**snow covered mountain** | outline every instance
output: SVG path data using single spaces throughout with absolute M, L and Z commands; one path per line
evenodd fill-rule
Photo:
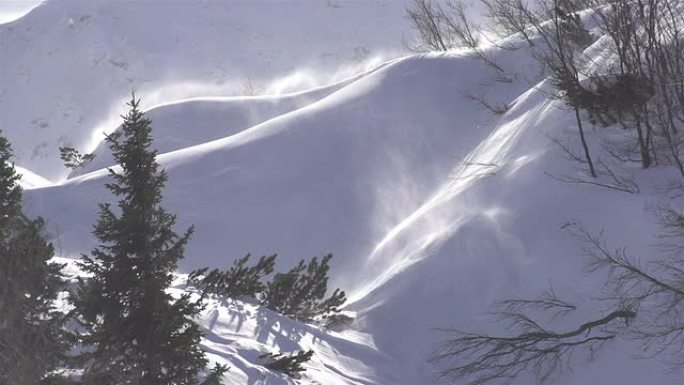
M 595 293 L 601 283 L 585 278 L 580 243 L 561 228 L 570 221 L 581 221 L 593 229 L 606 228 L 609 242 L 646 256 L 655 227 L 643 219 L 643 204 L 660 200 L 664 194 L 651 186 L 667 179 L 670 170 L 626 170 L 642 189 L 636 194 L 565 183 L 548 176 L 577 173 L 549 138 L 575 142 L 573 115 L 545 91 L 546 83 L 534 80 L 538 70 L 524 52 L 493 49 L 488 52 L 510 75 L 511 83 L 492 83 L 492 70 L 467 52 L 418 55 L 385 61 L 340 79 L 330 74 L 361 44 L 373 53 L 397 50 L 401 41 L 404 4 L 399 1 L 201 1 L 189 12 L 184 0 L 162 6 L 157 2 L 114 2 L 75 0 L 51 0 L 16 22 L 0 26 L 0 123 L 18 150 L 18 165 L 26 169 L 26 205 L 33 214 L 45 216 L 60 255 L 71 259 L 95 245 L 90 233 L 99 202 L 111 199 L 103 187 L 111 160 L 101 142 L 101 131 L 118 127 L 110 112 L 118 112 L 131 87 L 150 105 L 160 161 L 169 174 L 164 204 L 179 217 L 179 227 L 195 224 L 198 230 L 189 245 L 182 271 L 201 266 L 223 267 L 248 252 L 258 255 L 278 252 L 284 267 L 311 256 L 334 252 L 332 285 L 345 289 L 351 297 L 346 309 L 357 314 L 351 329 L 336 332 L 294 322 L 247 303 L 213 304 L 202 318 L 210 357 L 231 365 L 227 384 L 336 384 L 417 385 L 433 383 L 435 373 L 427 360 L 444 334 L 434 329 L 449 327 L 470 330 L 497 330 L 485 313 L 493 300 L 539 293 L 552 281 L 555 289 L 572 295 L 581 303 Z M 663 374 L 657 360 L 631 360 L 627 349 L 618 344 L 609 347 L 598 360 L 564 376 L 557 384 L 675 384 L 677 379 Z M 320 77 L 327 85 L 300 91 L 241 96 L 231 79 L 254 70 L 260 80 L 298 69 L 305 54 L 330 75 Z M 317 352 L 310 368 L 299 382 L 269 373 L 255 364 L 257 354 L 265 349 L 289 351 L 310 348 Z M 63 142 L 95 150 L 95 162 L 56 184 L 66 173 L 56 160 L 56 146 Z M 483 92 L 495 103 L 509 105 L 508 112 L 493 117 L 463 96 L 466 91 Z M 606 133 L 596 130 L 589 133 L 590 144 L 597 147 Z M 203 85 L 174 91 L 177 82 Z M 604 309 L 589 308 L 583 313 L 588 317 Z M 254 62 L 254 52 L 261 52 L 267 59 Z
M 52 180 L 60 180 L 68 171 L 61 166 L 55 145 L 71 145 L 83 151 L 91 151 L 101 139 L 102 132 L 115 129 L 123 103 L 134 89 L 145 96 L 148 107 L 192 96 L 241 95 L 245 93 L 279 93 L 312 87 L 348 76 L 388 55 L 395 55 L 402 50 L 401 35 L 407 31 L 403 1 L 344 1 L 184 0 L 168 2 L 163 0 L 119 1 L 47 0 L 20 19 L 0 26 L 0 124 L 15 144 L 19 163 Z

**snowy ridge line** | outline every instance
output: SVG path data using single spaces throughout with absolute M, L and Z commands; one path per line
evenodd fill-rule
M 289 98 L 307 96 L 311 94 L 321 94 L 327 96 L 345 87 L 390 65 L 405 58 L 398 58 L 385 61 L 370 69 L 332 83 L 307 89 L 279 94 L 269 94 L 269 93 L 254 95 L 233 95 L 225 96 L 193 97 L 180 99 L 176 101 L 154 105 L 149 107 L 144 111 L 147 112 L 159 108 L 178 105 L 188 102 L 200 102 L 204 101 L 219 102 L 259 100 L 276 101 Z M 143 99 L 145 95 L 137 95 Z
M 275 122 L 293 115 L 304 114 L 311 109 L 319 108 L 319 105 L 324 104 L 328 98 L 334 97 L 338 93 L 367 77 L 382 71 L 404 60 L 415 58 L 418 54 L 402 58 L 390 60 L 373 69 L 357 75 L 343 81 L 327 86 L 306 91 L 279 96 L 273 95 L 268 95 L 249 97 L 223 97 L 191 98 L 171 103 L 159 105 L 147 110 L 147 114 L 153 110 L 170 106 L 181 106 L 188 103 L 199 101 L 234 101 L 257 100 L 281 100 L 285 98 L 307 95 L 317 92 L 326 93 L 318 99 L 308 104 L 264 121 L 230 136 L 195 145 L 166 153 L 158 154 L 157 159 L 164 168 L 171 168 L 183 159 L 222 149 L 227 149 L 277 133 L 277 131 L 263 133 Z M 27 186 L 27 188 L 40 188 L 60 186 L 71 183 L 78 183 L 107 175 L 108 169 L 104 168 L 55 182 L 49 185 L 41 184 L 34 187 Z
M 15 23 L 20 23 L 22 19 L 38 7 L 42 6 L 46 2 L 51 0 L 41 0 L 38 4 L 31 8 L 6 14 L 0 14 L 0 28 L 3 27 L 10 26 Z M 3 22 L 2 19 L 7 19 Z
M 313 100 L 301 107 L 280 115 L 285 115 L 306 107 L 311 104 L 319 102 L 346 87 L 391 65 L 409 57 L 405 57 L 386 61 L 369 70 L 332 84 L 302 91 L 278 95 L 231 96 L 194 97 L 157 105 L 146 109 L 145 113 L 167 107 L 181 106 L 185 104 L 199 102 L 237 102 L 253 100 L 266 101 L 279 101 L 292 98 L 312 96 Z M 100 169 L 87 172 L 88 173 L 72 176 L 68 176 L 53 182 L 27 169 L 23 168 L 24 172 L 40 178 L 40 183 L 29 182 L 25 184 L 24 188 L 28 189 L 58 186 L 77 180 L 82 181 L 101 176 L 106 169 Z M 167 155 L 206 144 L 204 143 L 185 148 L 157 155 L 159 156 Z M 279 117 L 279 115 L 246 129 L 241 131 L 246 131 L 259 126 Z M 217 140 L 228 139 L 222 138 Z
M 336 0 L 334 4 L 302 0 L 282 2 L 255 2 L 228 0 L 180 1 L 169 4 L 164 1 L 126 1 L 121 3 L 99 0 L 53 0 L 44 2 L 19 19 L 0 26 L 0 43 L 3 55 L 0 61 L 0 111 L 2 128 L 14 146 L 17 164 L 56 182 L 68 174 L 59 161 L 58 147 L 66 145 L 87 153 L 101 141 L 101 132 L 116 127 L 125 102 L 133 88 L 146 104 L 154 106 L 182 99 L 212 95 L 281 94 L 321 87 L 370 69 L 384 58 L 393 58 L 407 54 L 395 37 L 407 32 L 403 4 L 381 1 L 358 2 L 351 0 Z M 140 27 L 152 23 L 156 28 L 141 33 Z M 338 33 L 344 28 L 350 29 L 347 34 Z M 300 21 L 297 16 L 303 14 L 308 15 Z
M 237 104 L 251 101 L 281 103 L 292 103 L 291 107 L 277 115 L 282 115 L 304 107 L 322 99 L 388 66 L 401 59 L 402 58 L 385 61 L 368 70 L 331 84 L 297 92 L 281 94 L 269 94 L 249 96 L 218 96 L 186 98 L 168 103 L 161 103 L 145 109 L 145 113 L 154 113 L 155 111 L 171 107 L 178 107 L 198 103 L 233 103 Z M 55 184 L 61 184 L 69 179 L 99 170 L 86 165 L 85 170 L 76 169 Z M 108 156 L 108 150 L 104 144 L 104 139 L 94 144 L 93 151 L 104 151 Z M 275 118 L 277 116 L 266 117 L 262 120 L 240 130 L 242 131 Z M 106 133 L 114 132 L 119 126 L 118 122 L 116 125 L 105 129 Z M 181 148 L 168 151 L 162 151 L 160 155 L 182 149 Z M 100 135 L 100 132 L 94 131 L 92 137 Z M 136 95 L 144 101 L 144 95 Z M 102 159 L 94 159 L 96 163 Z M 219 139 L 218 139 L 206 140 L 206 142 Z M 164 126 L 157 128 L 163 130 Z

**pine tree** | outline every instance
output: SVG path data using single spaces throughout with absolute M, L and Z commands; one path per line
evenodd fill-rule
M 265 361 L 264 366 L 269 369 L 283 373 L 289 376 L 299 378 L 299 373 L 307 370 L 302 364 L 309 362 L 314 353 L 312 349 L 307 351 L 300 351 L 296 353 L 286 354 L 278 353 L 280 354 L 266 353 L 258 357 Z
M 333 313 L 337 313 L 346 300 L 346 294 L 337 288 L 330 297 L 326 298 L 328 280 L 329 264 L 333 254 L 328 254 L 320 260 L 314 256 L 307 265 L 303 259 L 293 268 L 286 273 L 280 273 L 275 275 L 272 281 L 268 283 L 261 299 L 261 304 L 270 309 L 297 320 L 302 321 L 310 321 L 320 316 L 325 317 Z
M 59 148 L 61 161 L 62 160 L 66 168 L 75 169 L 84 167 L 90 162 L 94 159 L 95 155 L 91 153 L 89 154 L 82 154 L 74 148 L 69 146 L 64 146 Z
M 52 372 L 62 363 L 68 346 L 64 329 L 65 316 L 54 307 L 59 294 L 65 288 L 60 274 L 61 266 L 50 262 L 54 252 L 52 245 L 47 242 L 43 235 L 44 223 L 42 219 L 29 220 L 22 212 L 22 190 L 18 183 L 20 177 L 11 162 L 12 152 L 8 140 L 0 135 L 0 384 L 32 385 L 46 383 L 57 378 Z
M 198 383 L 197 376 L 205 368 L 206 360 L 199 346 L 201 332 L 192 319 L 202 308 L 186 294 L 174 299 L 167 291 L 173 279 L 172 273 L 183 256 L 184 250 L 193 230 L 189 229 L 180 236 L 173 231 L 176 217 L 161 207 L 162 191 L 168 176 L 155 161 L 156 151 L 152 150 L 151 123 L 139 109 L 139 102 L 134 96 L 128 104 L 130 109 L 120 130 L 108 136 L 106 141 L 122 171 L 110 170 L 112 181 L 105 186 L 119 200 L 116 209 L 107 203 L 100 204 L 100 215 L 93 232 L 101 243 L 89 256 L 84 255 L 80 266 L 90 277 L 81 282 L 75 301 L 79 320 L 87 331 L 82 337 L 85 345 L 89 348 L 84 356 L 86 367 L 82 380 L 86 384 L 177 385 Z
M 269 256 L 262 256 L 255 265 L 247 267 L 251 255 L 247 254 L 245 257 L 235 260 L 232 266 L 228 269 L 224 271 L 217 269 L 210 270 L 206 267 L 193 271 L 188 278 L 188 283 L 190 283 L 200 290 L 202 299 L 209 294 L 214 294 L 229 298 L 250 297 L 255 298 L 266 289 L 267 285 L 262 282 L 263 278 L 272 273 L 276 262 L 277 254 Z

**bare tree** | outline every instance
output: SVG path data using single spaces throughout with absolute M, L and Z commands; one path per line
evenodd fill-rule
M 503 35 L 516 34 L 526 43 L 532 56 L 536 59 L 555 85 L 559 95 L 574 112 L 578 128 L 578 133 L 592 176 L 596 173 L 593 167 L 581 111 L 587 111 L 591 122 L 607 126 L 617 123 L 628 132 L 633 132 L 639 161 L 645 169 L 658 163 L 658 157 L 677 168 L 684 178 L 684 162 L 679 154 L 682 141 L 679 136 L 684 118 L 684 52 L 682 44 L 682 20 L 675 0 L 620 0 L 608 2 L 604 0 L 479 0 L 489 21 L 483 28 L 489 31 L 497 31 Z M 449 2 L 445 8 L 437 8 L 445 21 L 443 25 L 452 35 L 452 40 L 466 47 L 479 46 L 480 35 L 469 33 L 474 30 L 472 21 L 467 19 L 461 2 Z M 585 19 L 590 20 L 598 34 L 607 37 L 609 44 L 604 44 L 603 56 L 613 57 L 617 60 L 598 63 L 585 56 L 581 51 L 595 40 L 584 27 Z M 584 10 L 589 10 L 582 19 L 579 14 Z M 475 51 L 479 55 L 483 55 L 483 50 Z
M 561 374 L 572 367 L 574 356 L 580 354 L 590 359 L 607 343 L 618 336 L 622 325 L 629 323 L 637 314 L 630 310 L 616 310 L 590 322 L 582 323 L 571 329 L 563 331 L 552 330 L 534 317 L 534 313 L 545 313 L 555 318 L 577 311 L 577 306 L 558 298 L 551 289 L 538 298 L 525 300 L 508 300 L 498 303 L 494 314 L 513 334 L 506 336 L 497 336 L 446 330 L 455 336 L 441 344 L 433 357 L 433 361 L 446 366 L 438 372 L 442 379 L 452 383 L 472 385 L 493 384 L 510 384 L 520 375 L 531 373 L 539 383 L 551 383 Z
M 444 11 L 440 5 L 431 0 L 414 0 L 413 8 L 407 8 L 407 14 L 419 35 L 419 42 L 415 44 L 407 43 L 407 48 L 417 51 L 433 50 L 436 51 L 447 51 L 453 47 L 453 36 L 450 35 L 444 19 Z
M 405 45 L 411 50 L 420 52 L 425 51 L 446 51 L 456 48 L 467 48 L 488 66 L 500 74 L 505 72 L 503 68 L 492 59 L 487 56 L 482 48 L 481 34 L 479 33 L 481 26 L 474 24 L 471 19 L 467 16 L 465 4 L 460 0 L 447 0 L 444 6 L 435 0 L 414 0 L 413 7 L 406 10 L 407 14 L 419 36 L 418 42 L 413 43 L 405 41 Z
M 621 176 L 599 158 L 592 158 L 582 116 L 585 111 L 592 122 L 608 126 L 618 125 L 628 133 L 624 142 L 610 143 L 602 149 L 620 162 L 640 162 L 644 169 L 662 164 L 674 166 L 684 178 L 684 161 L 681 156 L 684 115 L 684 53 L 682 3 L 675 0 L 544 0 L 525 2 L 518 0 L 481 0 L 490 18 L 504 31 L 519 34 L 543 69 L 544 76 L 554 84 L 558 96 L 574 113 L 583 154 L 577 155 L 563 146 L 567 156 L 589 168 L 592 179 L 570 178 L 562 181 L 601 186 L 632 193 L 639 191 L 636 185 Z M 660 241 L 649 258 L 633 258 L 625 250 L 608 247 L 602 232 L 592 233 L 579 223 L 566 226 L 584 242 L 583 251 L 589 259 L 586 272 L 601 275 L 605 283 L 605 294 L 598 301 L 611 310 L 588 322 L 573 323 L 562 317 L 577 312 L 577 307 L 548 294 L 539 298 L 503 301 L 497 304 L 495 313 L 510 332 L 504 335 L 475 334 L 449 330 L 454 335 L 438 348 L 433 359 L 444 379 L 459 384 L 511 383 L 521 375 L 533 375 L 540 382 L 549 382 L 573 365 L 578 357 L 591 358 L 608 342 L 621 338 L 640 344 L 640 355 L 660 358 L 676 371 L 684 368 L 684 214 L 673 206 L 659 205 L 651 208 L 662 228 Z M 584 48 L 594 40 L 586 30 L 580 12 L 588 10 L 583 16 L 591 19 L 597 33 L 603 36 L 602 55 L 613 59 L 598 64 L 584 55 Z
M 454 36 L 456 44 L 460 47 L 468 48 L 472 52 L 487 65 L 495 70 L 499 73 L 505 73 L 504 69 L 493 60 L 486 55 L 482 48 L 482 35 L 476 31 L 482 31 L 482 27 L 473 23 L 467 16 L 465 3 L 461 0 L 448 0 L 447 5 L 447 11 L 444 12 L 444 19 L 452 36 Z
M 472 101 L 483 109 L 489 112 L 493 115 L 502 115 L 509 111 L 510 107 L 506 104 L 497 104 L 487 99 L 483 94 L 470 91 L 464 91 L 464 97 Z
M 684 351 L 684 307 L 682 302 L 684 298 L 684 260 L 680 254 L 670 258 L 657 259 L 647 263 L 630 257 L 624 249 L 609 250 L 601 235 L 592 235 L 583 227 L 578 227 L 578 233 L 585 239 L 587 246 L 585 250 L 592 260 L 588 267 L 589 272 L 607 272 L 606 287 L 610 296 L 605 298 L 620 305 L 639 310 L 639 314 L 627 337 L 640 342 L 644 357 L 662 356 L 664 361 L 673 370 L 681 370 L 684 366 L 682 355 Z M 680 234 L 684 230 L 681 213 L 667 206 L 659 206 L 656 213 L 663 227 L 665 235 Z M 660 246 L 666 247 L 667 243 Z
M 684 369 L 684 259 L 682 253 L 684 249 L 684 214 L 667 205 L 659 205 L 652 208 L 663 230 L 660 248 L 669 251 L 672 255 L 647 262 L 629 256 L 625 249 L 612 249 L 608 247 L 602 232 L 592 233 L 581 224 L 572 222 L 564 225 L 584 243 L 583 252 L 588 258 L 587 273 L 604 274 L 604 295 L 596 300 L 613 309 L 602 316 L 563 331 L 557 331 L 546 325 L 579 310 L 577 306 L 561 299 L 551 289 L 538 298 L 501 301 L 496 306 L 495 315 L 512 333 L 503 336 L 460 332 L 456 330 L 446 330 L 455 337 L 442 342 L 432 359 L 439 366 L 442 378 L 452 383 L 473 385 L 492 384 L 511 384 L 517 378 L 524 375 L 533 375 L 539 383 L 552 383 L 557 377 L 577 363 L 579 356 L 590 360 L 609 342 L 619 338 L 633 341 L 639 344 L 642 357 L 660 357 L 674 370 Z M 544 323 L 540 319 L 551 320 Z
M 570 162 L 577 164 L 580 167 L 575 167 L 576 175 L 558 174 L 549 172 L 545 172 L 546 175 L 560 182 L 579 185 L 595 186 L 632 194 L 639 193 L 640 189 L 637 183 L 631 178 L 620 174 L 614 170 L 619 167 L 614 164 L 610 164 L 601 159 L 596 160 L 595 177 L 589 178 L 585 177 L 583 172 L 587 164 L 587 159 L 581 155 L 577 154 L 569 145 L 558 139 L 549 136 L 550 140 L 557 145 L 561 156 Z
M 530 13 L 525 4 L 520 0 L 480 0 L 480 4 L 484 5 L 485 15 L 490 19 L 493 26 L 491 29 L 501 37 L 507 37 L 511 35 L 517 34 L 522 37 L 527 44 L 532 47 L 535 45 L 533 35 L 534 31 L 530 22 Z

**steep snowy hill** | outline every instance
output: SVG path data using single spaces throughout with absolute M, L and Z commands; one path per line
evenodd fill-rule
M 387 1 L 203 1 L 188 9 L 189 0 L 180 1 L 158 13 L 153 1 L 120 8 L 103 1 L 52 0 L 17 22 L 0 27 L 0 50 L 14 54 L 0 59 L 2 123 L 20 123 L 43 111 L 54 120 L 37 120 L 32 129 L 7 129 L 18 150 L 24 178 L 26 206 L 32 214 L 45 216 L 59 255 L 72 258 L 94 246 L 91 230 L 97 214 L 97 203 L 112 199 L 103 187 L 111 161 L 99 134 L 120 124 L 109 111 L 120 111 L 131 87 L 148 103 L 161 163 L 170 175 L 163 205 L 178 215 L 179 227 L 197 225 L 182 271 L 203 265 L 223 267 L 242 255 L 279 253 L 282 269 L 301 259 L 333 251 L 332 285 L 346 290 L 351 298 L 346 308 L 357 315 L 351 329 L 337 332 L 295 322 L 251 304 L 235 301 L 213 303 L 201 317 L 211 358 L 232 366 L 227 383 L 266 384 L 309 384 L 420 385 L 432 383 L 434 372 L 427 361 L 437 342 L 447 337 L 434 328 L 496 331 L 499 327 L 485 314 L 494 299 L 534 296 L 550 285 L 582 306 L 580 321 L 605 311 L 586 301 L 600 290 L 600 280 L 584 275 L 580 243 L 563 229 L 569 222 L 582 222 L 595 231 L 605 227 L 610 246 L 627 247 L 633 255 L 649 256 L 655 227 L 644 215 L 644 205 L 665 199 L 659 189 L 672 174 L 667 168 L 646 171 L 624 164 L 615 169 L 640 185 L 638 194 L 561 182 L 551 176 L 582 174 L 558 152 L 552 138 L 577 148 L 573 115 L 549 95 L 547 83 L 534 81 L 538 71 L 525 52 L 493 49 L 486 53 L 506 69 L 508 82 L 494 82 L 492 70 L 466 52 L 419 55 L 391 61 L 328 86 L 296 93 L 262 96 L 207 97 L 236 90 L 229 81 L 212 89 L 220 77 L 212 65 L 234 62 L 239 74 L 253 68 L 264 79 L 302 64 L 297 56 L 309 52 L 327 52 L 329 44 L 322 36 L 307 36 L 316 26 L 359 24 L 359 37 L 340 37 L 341 53 L 360 41 L 381 43 L 380 35 L 401 41 L 395 18 L 404 4 Z M 597 360 L 561 378 L 556 384 L 677 384 L 679 379 L 664 374 L 657 360 L 631 360 L 629 345 L 610 345 Z M 317 354 L 300 382 L 265 371 L 256 358 L 264 350 L 287 351 L 312 348 Z M 95 161 L 66 180 L 54 184 L 37 174 L 56 179 L 67 174 L 54 161 L 57 141 L 95 149 Z M 508 111 L 494 117 L 463 96 L 466 91 L 483 92 L 492 103 L 508 105 Z M 629 134 L 608 130 L 588 131 L 590 146 L 600 158 L 600 143 L 609 137 Z M 272 53 L 275 46 L 281 51 L 277 60 L 253 62 L 254 52 Z M 346 61 L 346 54 L 319 57 L 322 67 Z M 161 31 L 148 31 L 143 15 L 154 14 Z M 215 45 L 225 36 L 240 49 L 221 51 Z M 261 36 L 245 40 L 255 30 L 235 27 L 257 22 Z M 88 109 L 80 124 L 70 105 Z M 264 31 L 277 32 L 287 43 L 267 39 Z M 196 88 L 176 87 L 177 81 L 205 84 Z M 294 12 L 310 14 L 304 27 L 302 17 L 287 19 Z M 259 19 L 267 6 L 278 17 Z M 588 50 L 598 62 L 602 57 L 599 46 Z M 35 150 L 36 138 L 47 143 L 45 152 Z M 32 63 L 36 51 L 51 59 Z M 23 108 L 29 98 L 36 99 L 35 109 Z M 293 35 L 312 39 L 296 45 Z M 73 43 L 74 51 L 58 49 Z M 86 57 L 92 65 L 78 65 Z M 351 19 L 335 25 L 346 14 Z M 56 77 L 55 69 L 69 74 Z
M 179 211 L 183 225 L 193 223 L 198 227 L 197 239 L 189 250 L 195 257 L 188 260 L 186 268 L 209 264 L 220 266 L 226 260 L 250 251 L 261 253 L 280 251 L 287 262 L 333 250 L 338 256 L 336 264 L 354 266 L 361 262 L 388 230 L 421 204 L 448 175 L 452 168 L 488 134 L 485 112 L 467 113 L 474 108 L 463 100 L 462 87 L 475 87 L 490 75 L 488 70 L 472 59 L 435 56 L 402 60 L 370 74 L 316 102 L 266 121 L 228 137 L 160 155 L 160 160 L 170 173 L 170 183 L 166 198 L 170 206 Z M 104 169 L 69 180 L 61 185 L 31 192 L 30 204 L 55 219 L 55 231 L 59 232 L 62 253 L 70 255 L 91 247 L 90 238 L 82 236 L 96 217 L 92 209 L 102 197 Z M 164 123 L 169 115 L 184 118 L 173 122 L 173 127 L 193 126 L 192 114 L 182 115 L 173 111 L 189 111 L 196 102 L 184 102 L 150 111 Z M 218 122 L 232 127 L 230 108 L 225 108 Z M 499 94 L 502 99 L 516 96 L 516 86 Z M 71 214 L 63 217 L 60 210 L 68 210 Z M 267 244 L 262 241 L 265 233 L 270 239 Z
M 400 0 L 335 0 L 328 1 L 206 0 L 202 1 L 48 0 L 20 19 L 0 26 L 0 126 L 13 142 L 19 164 L 51 180 L 59 180 L 69 172 L 60 165 L 57 147 L 70 144 L 82 151 L 92 151 L 102 138 L 101 132 L 115 129 L 124 101 L 133 89 L 147 96 L 146 107 L 195 96 L 242 95 L 246 93 L 282 93 L 310 87 L 345 77 L 378 61 L 378 57 L 396 54 L 402 50 L 401 36 L 409 30 L 404 17 L 404 2 Z
M 230 299 L 209 298 L 198 320 L 199 325 L 203 332 L 202 348 L 206 352 L 210 368 L 216 363 L 228 365 L 230 369 L 223 379 L 224 384 L 276 385 L 303 384 L 332 385 L 366 385 L 398 383 L 396 364 L 373 345 L 372 337 L 361 332 L 347 329 L 335 331 L 317 326 L 300 323 L 252 303 Z M 307 364 L 303 379 L 295 380 L 281 373 L 269 370 L 263 366 L 264 362 L 259 356 L 265 353 L 289 353 L 314 348 L 315 354 Z M 55 258 L 56 262 L 66 265 L 63 271 L 68 281 L 75 282 L 82 273 L 71 259 Z M 186 287 L 186 275 L 179 275 L 172 285 L 171 295 L 179 295 L 188 291 L 194 294 L 194 287 Z
M 387 62 L 368 71 L 327 86 L 292 94 L 264 96 L 198 98 L 182 100 L 155 108 L 148 112 L 149 118 L 155 121 L 158 128 L 154 133 L 156 149 L 161 153 L 173 151 L 232 135 L 243 130 L 311 104 L 339 90 L 343 87 L 391 63 Z M 69 176 L 77 176 L 113 165 L 113 160 L 103 138 L 92 154 L 96 157 L 83 167 L 75 169 Z
M 397 61 L 357 79 L 318 100 L 222 138 L 162 154 L 159 159 L 171 176 L 164 203 L 178 215 L 182 225 L 196 224 L 197 233 L 190 245 L 184 269 L 203 265 L 222 266 L 250 251 L 256 254 L 279 252 L 283 266 L 330 251 L 334 252 L 333 284 L 351 292 L 349 309 L 358 313 L 354 328 L 372 340 L 364 354 L 354 349 L 336 352 L 338 362 L 359 361 L 368 364 L 344 371 L 352 376 L 340 383 L 423 384 L 431 382 L 433 372 L 426 361 L 437 341 L 445 337 L 433 328 L 450 326 L 478 330 L 488 323 L 483 315 L 493 299 L 539 292 L 552 280 L 555 287 L 577 298 L 580 303 L 597 288 L 596 283 L 583 277 L 579 243 L 561 228 L 569 221 L 580 220 L 593 228 L 607 227 L 610 240 L 638 252 L 648 250 L 642 236 L 650 233 L 648 222 L 631 220 L 643 217 L 644 202 L 659 199 L 659 194 L 645 187 L 640 195 L 562 183 L 546 175 L 574 173 L 573 165 L 557 153 L 549 137 L 575 140 L 572 117 L 559 102 L 549 99 L 543 83 L 533 88 L 523 80 L 497 86 L 489 97 L 512 108 L 504 115 L 492 118 L 462 97 L 465 90 L 478 90 L 491 79 L 490 69 L 465 54 L 415 56 Z M 96 202 L 108 199 L 102 186 L 107 178 L 105 169 L 70 179 L 63 184 L 27 191 L 27 205 L 34 213 L 46 216 L 62 255 L 73 255 L 92 247 L 93 238 L 86 236 L 95 218 Z M 673 383 L 654 361 L 636 361 L 618 373 L 601 368 L 625 365 L 626 351 L 614 346 L 596 363 L 561 379 L 561 385 L 620 380 L 622 384 Z M 188 101 L 149 111 L 160 123 L 174 119 L 174 128 L 188 125 L 181 111 L 192 111 L 197 102 Z M 520 51 L 491 52 L 511 72 L 531 75 L 535 69 Z M 324 371 L 309 373 L 311 383 L 328 384 L 330 373 L 340 373 L 340 366 L 330 362 Z M 231 99 L 215 118 L 231 127 L 231 103 L 250 105 L 253 101 Z M 309 347 L 327 351 L 328 335 Z M 634 169 L 633 175 L 639 182 L 652 176 Z M 599 131 L 590 137 L 594 146 L 602 139 Z M 601 309 L 588 308 L 586 317 Z M 229 326 L 217 334 L 232 333 Z

